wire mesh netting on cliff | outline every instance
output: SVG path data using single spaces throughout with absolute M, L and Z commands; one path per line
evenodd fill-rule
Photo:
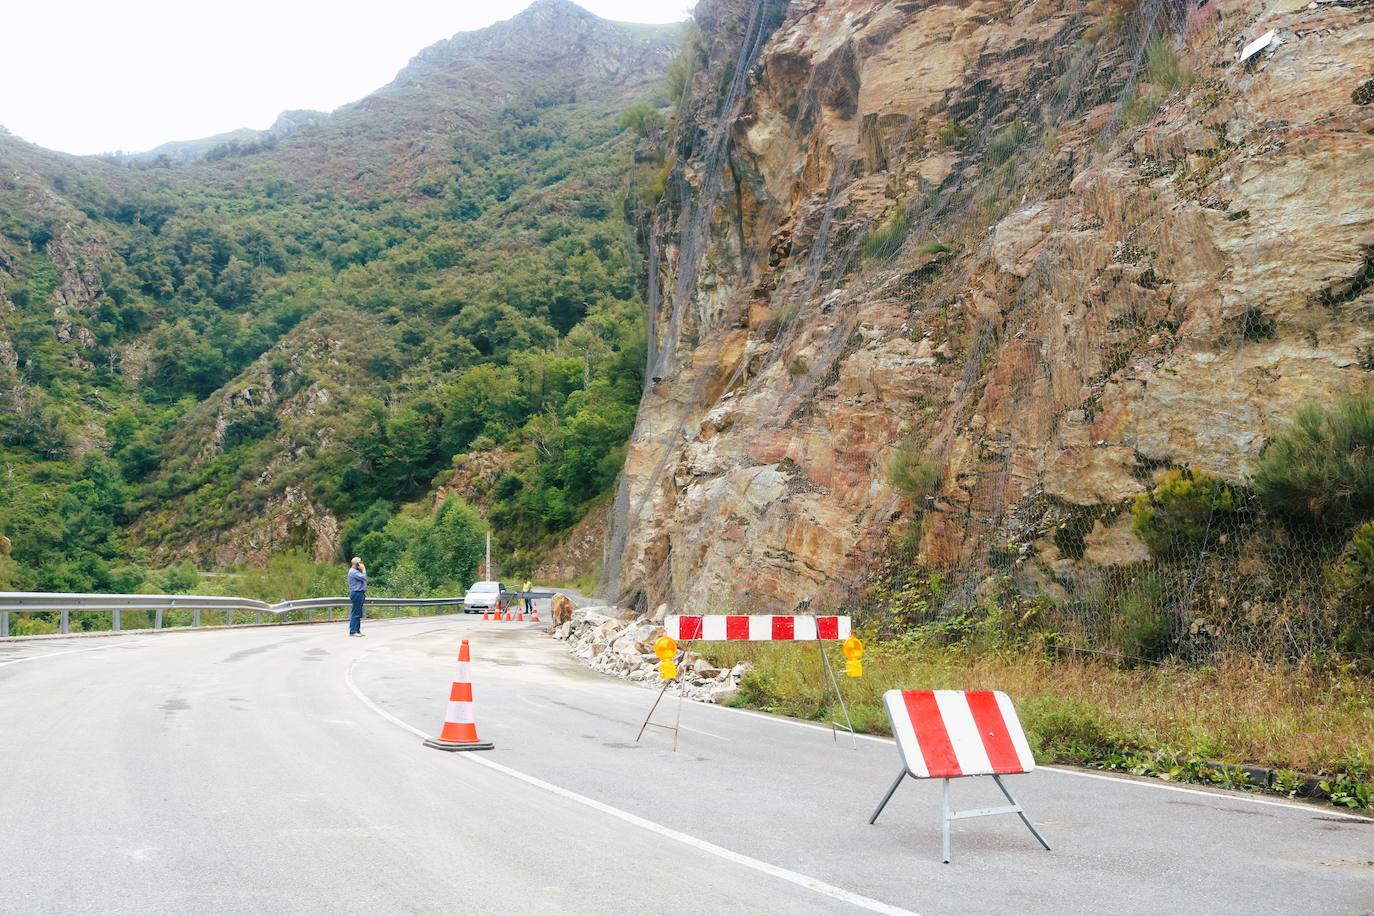
M 656 435 L 661 456 L 636 500 L 621 479 L 613 512 L 603 587 L 607 593 L 620 594 L 619 574 L 630 520 L 641 515 L 659 490 L 657 482 L 669 471 L 676 447 L 685 440 L 707 388 L 730 393 L 751 373 L 756 376 L 784 358 L 799 333 L 819 312 L 834 308 L 841 283 L 852 280 L 851 269 L 877 227 L 878 215 L 863 219 L 838 240 L 833 232 L 837 203 L 858 163 L 845 154 L 830 164 L 830 179 L 805 260 L 797 275 L 787 279 L 782 315 L 766 330 L 769 345 L 759 360 L 739 360 L 724 381 L 699 373 L 681 402 L 679 420 Z M 695 188 L 684 182 L 678 208 L 678 258 L 671 310 L 658 347 L 659 271 L 657 238 L 650 245 L 649 277 L 650 347 L 649 385 L 673 373 L 678 360 L 680 327 L 696 296 L 696 283 L 722 187 L 734 121 L 738 118 L 746 86 L 765 39 L 778 22 L 767 0 L 751 2 L 722 102 L 708 96 L 708 104 L 717 105 L 699 162 L 700 179 Z M 752 422 L 757 428 L 741 432 L 735 439 L 747 444 L 779 417 L 791 418 L 816 389 L 830 379 L 856 328 L 841 298 L 833 326 L 801 372 L 793 363 L 778 409 Z M 982 201 L 956 181 L 941 188 L 938 195 L 903 205 L 903 219 L 915 224 L 909 236 L 913 243 L 929 237 L 938 219 L 945 229 L 952 223 L 984 224 L 988 216 Z M 1047 136 L 1080 108 L 1093 70 L 1088 54 L 1057 57 L 1056 70 L 1039 74 L 1040 83 L 1051 86 L 1044 108 Z M 843 65 L 812 71 L 798 99 L 798 121 L 816 121 L 835 93 Z M 1124 47 L 1144 48 L 1163 3 L 1153 0 L 1135 16 Z M 981 328 L 955 401 L 956 407 L 966 397 L 993 336 L 991 327 Z M 729 488 L 717 487 L 701 523 L 685 542 L 705 543 L 721 516 Z M 967 121 L 985 143 L 995 132 L 999 111 L 975 112 Z M 668 594 L 667 565 L 661 565 L 653 582 L 641 583 L 641 601 Z M 901 255 L 900 247 L 865 260 L 870 273 L 878 273 Z M 917 119 L 908 116 L 891 146 L 896 153 L 904 150 Z M 741 321 L 748 304 L 740 301 L 716 325 L 727 326 Z M 1132 85 L 1140 56 L 1137 52 L 1121 82 Z M 731 456 L 740 464 L 748 464 L 747 454 Z
M 893 484 L 867 512 L 854 574 L 831 576 L 803 605 L 849 610 L 870 628 L 890 631 L 920 626 L 951 640 L 991 631 L 1057 646 L 1151 660 L 1173 655 L 1199 658 L 1226 649 L 1292 656 L 1330 649 L 1368 651 L 1363 585 L 1364 519 L 1302 519 L 1269 489 L 1234 475 L 1225 480 L 1159 462 L 1138 464 L 1130 498 L 1076 503 L 1046 491 L 1043 468 L 1024 458 L 1038 447 L 1034 435 L 1086 435 L 1097 409 L 1096 397 L 1061 400 L 1038 430 L 1013 423 L 968 434 L 990 381 L 990 360 L 1014 349 L 1020 357 L 998 380 L 1006 404 L 1026 404 L 1057 381 L 1048 354 L 1065 343 L 1035 317 L 1037 301 L 1076 302 L 1093 295 L 1111 300 L 1113 342 L 1093 384 L 1099 387 L 1154 335 L 1178 329 L 1183 307 L 1156 293 L 1159 283 L 1146 268 L 1131 282 L 1096 290 L 1064 264 L 1078 256 L 1062 240 L 1083 228 L 1122 238 L 1115 259 L 1133 264 L 1134 246 L 1168 229 L 1166 220 L 1103 191 L 1091 200 L 1093 225 L 1079 225 L 1084 213 L 1049 207 L 1036 215 L 1046 238 L 1008 307 L 949 331 L 963 341 L 947 398 L 885 469 Z M 706 167 L 695 198 L 678 201 L 679 251 L 668 332 L 655 352 L 655 372 L 669 377 L 682 359 L 682 321 L 695 314 L 701 340 L 714 328 L 750 326 L 749 350 L 723 374 L 691 373 L 665 387 L 679 418 L 648 434 L 656 467 L 633 487 L 621 480 L 606 563 L 611 593 L 642 608 L 676 602 L 709 545 L 735 522 L 727 470 L 695 488 L 693 515 L 665 542 L 641 550 L 639 574 L 620 582 L 629 529 L 648 511 L 677 512 L 676 486 L 704 408 L 725 406 L 750 379 L 769 373 L 770 409 L 749 412 L 709 457 L 718 469 L 759 467 L 754 445 L 772 431 L 802 422 L 812 400 L 835 379 L 859 329 L 858 308 L 880 295 L 930 306 L 958 301 L 968 276 L 946 269 L 951 250 L 978 243 L 988 229 L 1033 198 L 1060 195 L 1070 176 L 1086 176 L 1089 198 L 1126 122 L 1137 115 L 1141 71 L 1167 68 L 1173 49 L 1197 20 L 1197 4 L 1168 0 L 1104 4 L 1122 16 L 1112 39 L 1089 40 L 1073 27 L 1004 53 L 1041 59 L 1012 103 L 973 80 L 951 98 L 950 143 L 983 150 L 985 167 L 913 194 L 897 192 L 897 209 L 851 214 L 850 179 L 875 168 L 896 180 L 920 152 L 913 141 L 915 115 L 891 132 L 879 166 L 843 152 L 825 161 L 824 191 L 801 205 L 788 242 L 792 257 L 772 287 L 773 319 L 761 327 L 749 322 L 747 296 L 735 296 L 714 316 L 696 303 L 696 275 L 710 255 L 709 229 L 746 73 L 737 68 L 702 161 Z M 812 71 L 796 102 L 801 122 L 832 98 L 839 67 Z M 733 610 L 794 611 L 796 600 L 740 582 L 731 597 Z M 1086 165 L 1062 158 L 1059 139 L 1091 131 Z M 1261 311 L 1242 314 L 1234 329 L 1242 340 L 1267 334 Z M 961 436 L 976 442 L 980 455 L 955 467 L 952 452 Z M 758 58 L 752 18 L 739 45 L 740 61 Z M 1085 113 L 1107 107 L 1111 114 L 1085 129 Z M 657 290 L 659 248 L 649 267 Z M 795 358 L 798 341 L 806 343 L 807 360 Z

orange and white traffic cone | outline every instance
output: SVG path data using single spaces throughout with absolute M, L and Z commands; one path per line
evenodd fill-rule
M 483 610 L 483 614 L 481 619 L 485 621 L 489 620 L 490 618 L 489 610 Z
M 539 623 L 540 621 L 539 613 L 537 605 L 532 607 L 531 622 Z
M 485 750 L 495 747 L 491 742 L 483 742 L 478 738 L 473 710 L 470 653 L 468 640 L 464 639 L 461 644 L 444 723 L 439 737 L 423 741 L 425 746 L 446 751 Z
M 524 614 L 523 607 L 517 606 L 516 622 L 524 622 Z

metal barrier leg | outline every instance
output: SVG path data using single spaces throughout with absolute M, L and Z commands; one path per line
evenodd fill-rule
M 157 609 L 155 612 L 154 629 L 159 629 L 163 628 L 164 622 L 164 613 L 163 609 Z
M 63 609 L 60 613 L 60 633 L 65 635 L 69 633 L 70 623 L 69 614 L 69 610 Z
M 950 778 L 943 778 L 943 863 L 948 865 L 950 861 L 950 825 L 951 819 L 950 796 Z
M 202 627 L 202 619 L 201 610 L 197 608 L 193 612 L 193 626 L 197 628 Z
M 822 659 L 823 664 L 833 688 L 837 699 L 845 716 L 847 724 L 847 729 L 851 735 L 851 742 L 853 749 L 857 750 L 857 741 L 851 718 L 840 690 L 839 684 L 824 649 L 824 644 L 818 636 L 816 643 Z M 832 738 L 837 744 L 837 724 L 831 716 Z
M 233 612 L 231 608 L 225 612 L 225 625 L 228 626 L 233 624 Z
M 680 732 L 680 720 L 682 707 L 684 700 L 681 692 L 679 692 L 677 709 L 673 731 L 674 731 L 673 753 L 677 752 Z
M 650 723 L 654 712 L 665 694 L 670 682 L 665 681 L 659 694 L 644 721 L 636 738 L 637 743 L 641 739 L 645 730 Z
M 1025 825 L 1045 849 L 1049 851 L 1051 848 L 1029 820 L 1019 804 L 1012 796 L 1002 782 L 999 775 L 994 774 L 993 777 L 997 785 L 1009 802 L 1018 809 L 1016 812 Z
M 0 614 L 0 637 L 7 637 L 10 635 L 9 628 L 9 611 L 2 611 Z
M 891 798 L 907 774 L 906 768 L 903 768 L 870 818 L 869 823 L 874 824 L 879 815 Z
M 119 609 L 112 609 L 112 632 L 119 632 L 121 628 L 121 613 Z

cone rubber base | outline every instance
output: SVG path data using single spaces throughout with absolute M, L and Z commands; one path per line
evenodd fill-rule
M 445 751 L 460 751 L 489 750 L 494 749 L 494 744 L 490 742 L 444 742 L 433 738 L 423 740 L 424 746 Z

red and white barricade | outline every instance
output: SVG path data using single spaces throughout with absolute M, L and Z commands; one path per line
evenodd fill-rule
M 950 822 L 957 819 L 1015 812 L 1045 849 L 1050 848 L 1003 784 L 1000 776 L 1027 773 L 1034 769 L 1034 759 L 1015 710 L 1007 694 L 997 691 L 914 690 L 909 691 L 889 690 L 882 697 L 904 767 L 869 820 L 873 824 L 904 778 L 940 778 L 943 783 L 943 862 L 950 862 Z M 950 778 L 992 776 L 1009 805 L 955 812 L 950 807 Z
M 710 614 L 706 615 L 666 615 L 664 622 L 665 634 L 675 642 L 771 641 L 814 642 L 820 652 L 824 668 L 846 720 L 845 724 L 832 721 L 832 737 L 838 742 L 837 728 L 845 728 L 851 735 L 851 743 L 857 748 L 853 726 L 833 671 L 821 644 L 825 641 L 844 641 L 851 636 L 851 617 L 843 615 L 737 615 Z M 674 751 L 677 747 L 678 725 L 666 726 L 652 721 L 655 710 L 671 682 L 665 681 L 635 740 L 639 741 L 648 727 L 662 728 L 674 732 Z M 681 715 L 680 694 L 678 716 Z
M 851 633 L 851 619 L 847 616 L 767 615 L 670 615 L 665 617 L 664 627 L 667 635 L 680 642 L 693 641 L 791 641 L 846 640 Z

